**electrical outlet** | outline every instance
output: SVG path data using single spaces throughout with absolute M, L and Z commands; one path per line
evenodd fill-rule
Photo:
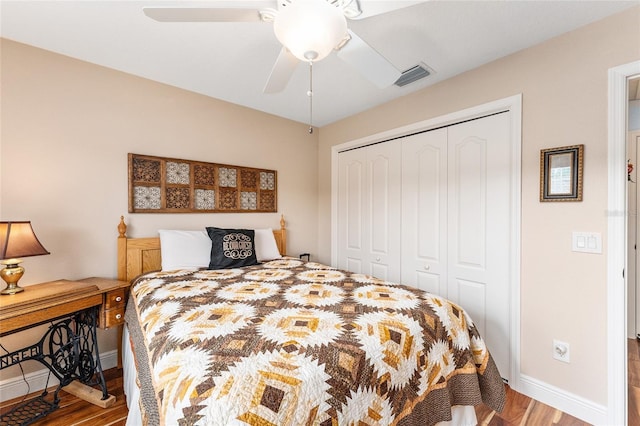
M 554 359 L 568 363 L 570 362 L 570 347 L 569 343 L 568 343 L 553 339 L 553 357 Z

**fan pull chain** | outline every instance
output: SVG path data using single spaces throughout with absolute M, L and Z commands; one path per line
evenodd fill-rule
M 308 130 L 309 134 L 313 134 L 313 70 L 313 61 L 309 61 L 309 90 L 307 94 L 309 98 L 309 128 Z

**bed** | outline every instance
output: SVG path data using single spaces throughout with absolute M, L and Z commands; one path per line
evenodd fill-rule
M 287 231 L 282 217 L 279 229 L 273 230 L 269 258 L 247 266 L 218 268 L 213 259 L 218 251 L 216 236 L 211 234 L 210 267 L 190 266 L 167 269 L 161 251 L 161 237 L 127 238 L 123 219 L 119 226 L 118 251 L 118 278 L 132 282 L 123 337 L 124 388 L 129 408 L 128 425 L 432 425 L 437 424 L 476 425 L 474 406 L 482 403 L 499 412 L 505 404 L 505 387 L 493 360 L 471 319 L 463 309 L 440 297 L 413 288 L 285 255 Z M 171 243 L 165 237 L 162 251 L 168 259 Z

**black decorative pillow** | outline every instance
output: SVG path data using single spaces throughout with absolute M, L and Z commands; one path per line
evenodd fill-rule
M 253 265 L 258 264 L 256 256 L 254 239 L 255 231 L 248 229 L 226 229 L 211 227 L 207 227 L 206 230 L 212 242 L 209 269 L 220 269 L 233 268 Z

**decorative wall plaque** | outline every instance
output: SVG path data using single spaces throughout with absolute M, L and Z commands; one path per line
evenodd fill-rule
M 129 213 L 194 213 L 217 212 L 277 212 L 277 172 L 273 170 L 260 169 L 187 160 L 151 156 L 128 153 L 129 186 Z

